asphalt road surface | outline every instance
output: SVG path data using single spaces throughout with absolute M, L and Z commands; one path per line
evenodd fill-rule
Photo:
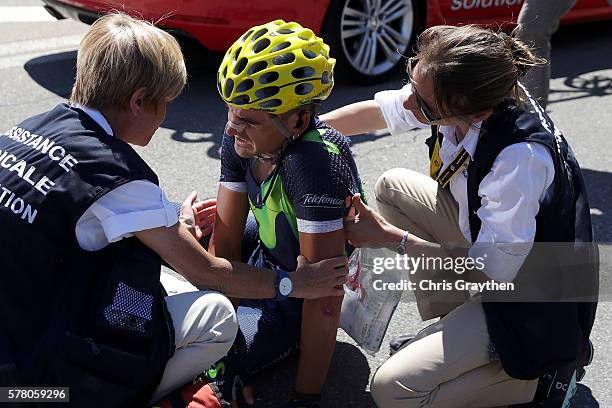
M 612 22 L 562 28 L 553 39 L 553 73 L 549 110 L 553 119 L 569 141 L 583 168 L 589 192 L 596 237 L 602 244 L 612 241 L 612 117 Z M 46 110 L 65 100 L 73 84 L 76 49 L 87 26 L 71 21 L 56 21 L 47 16 L 37 0 L 0 0 L 0 130 L 5 131 L 24 118 Z M 226 111 L 216 92 L 214 75 L 219 56 L 209 55 L 200 50 L 190 50 L 191 69 L 188 88 L 169 108 L 167 118 L 147 149 L 137 149 L 157 172 L 168 196 L 179 201 L 194 189 L 203 198 L 215 196 L 220 165 L 218 152 L 225 122 Z M 374 407 L 368 391 L 369 380 L 388 355 L 388 339 L 399 334 L 416 332 L 427 323 L 419 320 L 414 303 L 402 302 L 395 313 L 382 349 L 375 357 L 365 353 L 339 329 L 337 347 L 324 391 L 324 407 Z M 426 148 L 423 142 L 429 132 L 423 130 L 392 137 L 385 133 L 355 137 L 352 146 L 367 192 L 371 193 L 376 180 L 387 168 L 406 167 L 425 173 L 427 169 Z M 604 247 L 602 265 L 602 299 L 592 336 L 597 354 L 573 402 L 572 407 L 612 407 L 611 375 L 612 367 L 611 345 L 612 319 L 610 300 L 612 292 L 609 288 L 610 262 Z M 291 358 L 255 378 L 258 407 L 275 407 L 290 395 L 297 359 Z M 401 87 L 405 78 L 399 75 L 385 83 L 359 87 L 340 83 L 321 110 L 326 111 L 354 101 L 371 98 L 376 91 Z

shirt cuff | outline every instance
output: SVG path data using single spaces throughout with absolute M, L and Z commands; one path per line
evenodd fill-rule
M 298 231 L 304 233 L 326 233 L 335 231 L 343 229 L 343 219 L 340 219 L 328 221 L 314 221 L 299 219 L 298 217 L 297 222 Z
M 241 193 L 246 193 L 247 191 L 247 183 L 245 182 L 224 182 L 226 181 L 220 182 L 220 184 L 229 190 Z
M 167 205 L 160 209 L 142 211 L 134 213 L 127 213 L 115 215 L 104 220 L 101 224 L 109 243 L 118 241 L 123 238 L 131 237 L 133 232 L 162 227 L 169 227 L 178 223 L 178 216 L 173 206 Z
M 498 282 L 513 282 L 522 266 L 532 247 L 533 243 L 529 242 L 525 243 L 480 243 L 476 242 L 468 251 L 470 259 L 479 259 L 484 265 L 484 272 L 487 277 Z

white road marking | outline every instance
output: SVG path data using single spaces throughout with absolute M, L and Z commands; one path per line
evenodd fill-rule
M 56 19 L 49 14 L 42 6 L 25 6 L 13 7 L 7 6 L 9 7 L 0 7 L 0 23 L 5 22 L 33 22 L 56 21 Z
M 66 36 L 32 40 L 19 41 L 2 44 L 0 44 L 0 69 L 14 68 L 22 66 L 33 59 L 42 56 L 54 57 L 48 54 L 59 55 L 60 58 L 67 58 L 67 56 L 61 53 L 68 51 L 72 51 L 77 50 L 83 35 L 69 35 Z

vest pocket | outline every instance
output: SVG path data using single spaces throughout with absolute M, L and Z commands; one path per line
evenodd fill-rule
M 98 307 L 98 325 L 102 331 L 135 339 L 151 339 L 154 319 L 160 319 L 158 304 L 161 296 L 159 279 L 161 260 L 155 253 L 134 238 L 119 243 L 110 272 L 106 290 L 102 302 Z

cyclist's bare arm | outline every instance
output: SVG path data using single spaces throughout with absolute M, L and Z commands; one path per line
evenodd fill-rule
M 296 386 L 297 391 L 305 393 L 320 393 L 334 350 L 342 300 L 342 296 L 305 300 L 303 306 L 301 340 L 301 351 Z M 343 229 L 335 232 L 314 234 L 300 233 L 300 248 L 302 255 L 312 262 L 344 254 L 345 248 L 345 235 Z
M 209 247 L 212 254 L 232 260 L 240 260 L 241 254 L 241 247 L 245 224 L 249 209 L 248 202 L 247 193 L 233 191 L 220 184 L 217 197 L 217 213 L 213 233 L 212 245 Z
M 345 106 L 324 114 L 320 116 L 320 119 L 335 128 L 346 136 L 350 136 L 367 133 L 386 128 L 387 125 L 379 105 L 375 100 L 366 100 Z

